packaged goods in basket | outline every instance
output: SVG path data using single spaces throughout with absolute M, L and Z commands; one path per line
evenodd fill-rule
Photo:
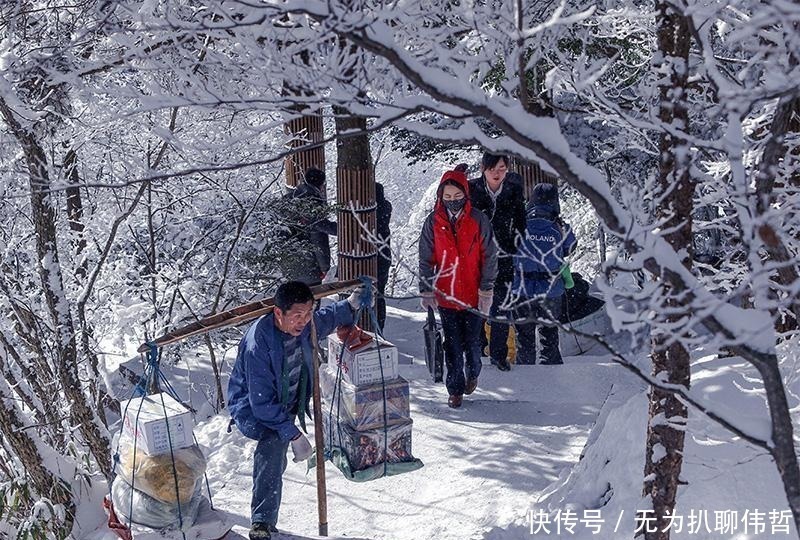
M 116 473 L 138 490 L 162 502 L 169 503 L 177 503 L 179 497 L 182 502 L 189 500 L 200 484 L 206 469 L 207 462 L 198 445 L 173 450 L 172 455 L 168 452 L 154 456 L 148 455 L 142 448 L 136 447 L 134 455 L 134 442 L 128 433 L 122 432 L 119 441 L 119 462 L 116 467 Z
M 327 413 L 323 418 L 326 446 L 330 445 L 341 448 L 347 456 L 352 471 L 364 470 L 382 463 L 398 463 L 415 461 L 412 452 L 412 421 L 408 420 L 402 423 L 376 429 L 358 431 L 343 422 L 336 423 L 335 419 L 331 422 Z
M 381 427 L 386 423 L 390 425 L 404 422 L 410 419 L 408 382 L 400 376 L 383 384 L 379 382 L 368 386 L 356 386 L 342 378 L 337 389 L 337 369 L 335 365 L 326 364 L 320 367 L 320 385 L 323 399 L 326 403 L 322 410 L 323 414 L 332 414 L 355 429 L 362 430 Z M 384 390 L 386 402 L 384 407 Z
M 146 396 L 137 397 L 121 403 L 121 409 L 125 414 L 123 428 L 131 437 L 137 440 L 138 447 L 143 449 L 148 454 L 152 456 L 170 452 L 170 445 L 173 450 L 190 446 L 194 443 L 192 432 L 193 424 L 191 412 L 167 393 L 159 393 Z
M 388 381 L 398 377 L 398 354 L 395 346 L 371 333 L 365 333 L 374 338 L 368 341 L 360 341 L 361 345 L 354 348 L 349 346 L 342 354 L 342 340 L 336 333 L 328 337 L 328 363 L 333 366 L 337 366 L 341 362 L 342 371 L 345 379 L 356 386 L 369 385 L 383 380 Z
M 193 493 L 185 500 L 181 499 L 180 510 L 176 503 L 166 503 L 158 500 L 137 489 L 131 487 L 121 476 L 117 476 L 112 484 L 111 495 L 114 508 L 117 515 L 129 526 L 134 523 L 155 529 L 178 528 L 182 519 L 184 529 L 190 527 L 196 519 L 199 506 L 204 498 L 199 483 Z

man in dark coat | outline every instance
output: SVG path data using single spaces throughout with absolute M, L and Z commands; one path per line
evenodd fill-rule
M 514 173 L 508 173 L 509 160 L 507 156 L 484 153 L 481 163 L 482 176 L 470 181 L 470 196 L 473 207 L 485 213 L 491 222 L 498 251 L 498 272 L 494 287 L 494 298 L 490 314 L 493 318 L 502 315 L 508 317 L 509 313 L 502 308 L 508 301 L 508 291 L 514 276 L 513 256 L 516 252 L 516 238 L 525 231 L 525 206 L 522 179 Z M 510 369 L 507 344 L 509 329 L 509 324 L 490 321 L 491 337 L 489 345 L 491 360 L 500 370 L 506 371 Z
M 291 248 L 282 267 L 285 278 L 301 281 L 311 286 L 319 284 L 330 268 L 331 261 L 329 237 L 337 234 L 337 224 L 327 218 L 327 200 L 324 192 L 325 174 L 322 170 L 311 168 L 306 171 L 303 183 L 286 197 L 297 204 L 292 209 L 291 223 L 292 239 L 297 241 Z
M 386 309 L 385 292 L 392 260 L 390 240 L 390 225 L 392 210 L 392 204 L 385 198 L 384 187 L 382 184 L 376 182 L 376 202 L 377 206 L 376 213 L 377 236 L 380 243 L 378 247 L 377 276 L 377 281 L 378 295 L 376 304 L 378 323 L 382 331 L 385 325 L 386 313 Z
M 569 225 L 561 219 L 556 185 L 542 183 L 534 187 L 527 215 L 526 229 L 514 258 L 514 277 L 512 292 L 515 302 L 516 325 L 519 347 L 517 364 L 535 364 L 537 357 L 537 333 L 539 340 L 539 364 L 562 364 L 557 327 L 540 325 L 530 319 L 542 319 L 557 320 L 561 313 L 565 288 L 561 274 L 566 258 L 576 250 L 577 241 Z M 524 322 L 520 319 L 527 319 L 531 322 Z

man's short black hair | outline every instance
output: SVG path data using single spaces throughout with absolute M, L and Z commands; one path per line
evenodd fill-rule
M 279 286 L 274 296 L 275 307 L 279 308 L 284 312 L 289 310 L 295 304 L 303 304 L 314 300 L 313 293 L 308 285 L 299 281 L 289 281 Z
M 315 187 L 320 188 L 324 185 L 326 178 L 325 172 L 319 169 L 315 168 L 310 168 L 306 170 L 304 178 L 306 182 L 314 186 Z
M 497 154 L 492 154 L 488 152 L 485 152 L 482 157 L 481 163 L 484 170 L 491 169 L 497 165 L 502 159 L 506 165 L 509 166 L 509 159 L 507 155 Z

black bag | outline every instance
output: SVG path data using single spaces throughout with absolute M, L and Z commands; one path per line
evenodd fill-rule
M 567 289 L 562 306 L 562 311 L 558 321 L 564 324 L 579 320 L 597 311 L 604 306 L 604 301 L 589 294 L 590 287 L 590 283 L 586 280 L 578 273 L 573 273 L 572 276 L 575 284 L 573 288 Z
M 424 327 L 425 349 L 425 361 L 434 382 L 443 382 L 443 359 L 444 355 L 442 330 L 436 323 L 434 312 L 432 308 L 428 308 L 427 320 Z

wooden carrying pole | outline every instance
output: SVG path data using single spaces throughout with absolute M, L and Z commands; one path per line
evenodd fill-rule
M 209 316 L 160 336 L 154 340 L 153 344 L 160 347 L 194 336 L 206 333 L 215 329 L 241 324 L 271 312 L 274 307 L 274 297 L 264 299 L 236 307 L 232 309 Z M 328 283 L 310 287 L 315 299 L 321 298 L 350 290 L 362 284 L 362 280 L 356 279 L 351 280 Z M 137 350 L 141 353 L 146 352 L 150 349 L 151 343 L 143 343 Z
M 314 367 L 313 380 L 313 401 L 315 434 L 316 466 L 319 536 L 328 536 L 327 505 L 323 430 L 322 421 L 322 415 L 321 394 L 319 381 L 320 353 L 317 332 L 313 316 L 311 322 L 311 337 L 313 348 Z

